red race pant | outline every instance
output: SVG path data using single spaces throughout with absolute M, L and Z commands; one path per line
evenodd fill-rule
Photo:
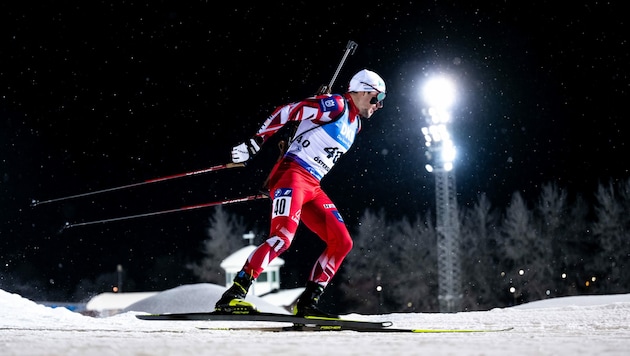
M 255 279 L 268 266 L 270 262 L 289 248 L 293 240 L 300 221 L 308 228 L 320 237 L 326 244 L 326 248 L 317 260 L 308 279 L 325 287 L 336 273 L 345 257 L 352 248 L 353 242 L 342 218 L 334 204 L 322 189 L 318 180 L 295 162 L 287 161 L 282 161 L 274 168 L 269 181 L 269 189 L 272 199 L 271 223 L 269 237 L 251 253 L 242 269 Z

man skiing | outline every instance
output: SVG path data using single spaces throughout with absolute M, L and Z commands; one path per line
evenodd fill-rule
M 297 125 L 284 153 L 273 168 L 266 183 L 272 200 L 271 222 L 269 237 L 250 254 L 231 285 L 217 302 L 215 308 L 217 312 L 244 314 L 255 310 L 254 304 L 245 301 L 249 287 L 270 262 L 287 250 L 293 240 L 300 221 L 326 243 L 326 248 L 315 263 L 304 291 L 298 299 L 293 313 L 299 316 L 313 316 L 334 317 L 316 307 L 319 298 L 352 247 L 353 242 L 343 220 L 334 204 L 320 186 L 320 181 L 352 145 L 356 134 L 361 130 L 361 118 L 369 118 L 382 107 L 386 92 L 385 83 L 379 75 L 365 68 L 352 76 L 346 94 L 329 94 L 319 95 L 279 107 L 269 116 L 254 137 L 232 148 L 232 162 L 237 163 L 246 162 L 258 152 L 262 144 L 287 124 Z

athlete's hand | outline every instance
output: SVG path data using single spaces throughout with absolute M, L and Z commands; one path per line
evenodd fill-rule
M 232 148 L 232 161 L 235 163 L 240 163 L 248 161 L 251 158 L 260 150 L 260 146 L 253 137 L 247 141 L 240 144 Z

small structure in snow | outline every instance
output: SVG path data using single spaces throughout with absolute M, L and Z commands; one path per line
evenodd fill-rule
M 280 288 L 280 268 L 286 263 L 280 258 L 275 258 L 253 283 L 249 292 L 256 296 L 261 296 L 271 292 Z M 235 252 L 222 261 L 220 265 L 226 272 L 226 286 L 231 286 L 233 280 L 235 276 L 242 268 L 244 263 L 249 256 L 256 248 L 256 246 L 248 245 Z
M 278 257 L 273 260 L 258 277 L 253 283 L 249 291 L 249 295 L 257 296 L 269 303 L 283 308 L 289 311 L 291 311 L 293 305 L 305 288 L 297 288 L 285 290 L 280 289 L 280 268 L 285 264 L 284 260 Z M 252 245 L 254 234 L 250 233 L 242 236 L 246 239 L 249 239 L 250 244 L 236 251 L 221 262 L 220 266 L 225 270 L 226 278 L 225 285 L 227 287 L 231 286 L 235 276 L 242 268 L 244 263 L 257 246 Z

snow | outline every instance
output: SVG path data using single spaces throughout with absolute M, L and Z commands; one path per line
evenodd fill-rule
M 139 301 L 126 307 L 123 311 L 138 311 L 155 314 L 156 313 L 164 313 L 205 312 L 213 309 L 216 302 L 221 296 L 226 289 L 226 287 L 208 283 L 199 283 L 195 284 L 181 286 L 168 290 L 162 292 L 149 298 Z M 245 299 L 256 305 L 259 310 L 269 312 L 290 314 L 287 310 L 279 306 L 271 304 L 261 297 L 255 296 L 249 293 Z
M 98 295 L 89 300 L 89 301 L 86 305 L 86 309 L 93 311 L 111 311 L 118 312 L 135 303 L 146 299 L 155 295 L 158 292 L 144 292 L 120 293 L 106 292 Z
M 332 332 L 289 332 L 275 333 L 255 331 L 202 330 L 198 327 L 253 326 L 247 323 L 195 321 L 143 321 L 135 317 L 140 311 L 126 311 L 112 316 L 97 318 L 76 313 L 64 308 L 51 308 L 0 289 L 0 348 L 2 355 L 245 355 L 489 355 L 628 355 L 630 346 L 630 294 L 557 298 L 514 307 L 472 312 L 448 313 L 398 313 L 383 315 L 347 315 L 353 319 L 370 320 L 391 320 L 395 327 L 428 328 L 499 328 L 514 327 L 509 331 L 490 333 L 433 334 Z M 168 304 L 182 304 L 181 296 L 163 292 L 153 296 L 152 308 L 158 301 Z M 186 290 L 190 298 L 200 300 L 214 296 L 203 295 L 192 297 L 193 290 Z M 274 324 L 257 323 L 266 327 Z M 198 288 L 197 293 L 206 293 Z

